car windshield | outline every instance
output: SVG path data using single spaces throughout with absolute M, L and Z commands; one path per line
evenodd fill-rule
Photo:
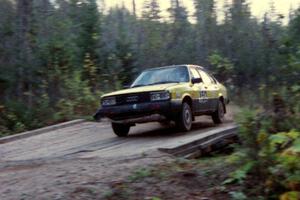
M 131 87 L 135 87 L 159 84 L 172 83 L 189 82 L 189 77 L 187 67 L 183 66 L 177 66 L 175 67 L 161 68 L 148 70 L 141 73 L 138 77 L 134 82 Z

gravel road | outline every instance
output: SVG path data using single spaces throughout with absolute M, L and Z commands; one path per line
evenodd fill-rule
M 171 156 L 161 153 L 156 149 L 163 148 L 169 145 L 179 144 L 188 138 L 200 134 L 204 134 L 209 130 L 233 125 L 230 112 L 226 123 L 220 126 L 215 126 L 211 121 L 205 117 L 200 117 L 193 125 L 193 130 L 187 133 L 178 132 L 175 128 L 164 127 L 158 123 L 152 123 L 140 125 L 133 127 L 128 138 L 117 138 L 113 133 L 109 123 L 103 123 L 85 122 L 57 130 L 7 143 L 0 144 L 0 199 L 81 199 L 86 197 L 80 196 L 80 190 L 91 190 L 91 192 L 96 192 L 100 200 L 105 194 L 108 186 L 127 176 L 132 170 L 150 165 L 171 160 Z

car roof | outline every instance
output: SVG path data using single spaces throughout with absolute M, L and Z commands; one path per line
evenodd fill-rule
M 201 66 L 189 64 L 182 64 L 180 65 L 172 65 L 168 66 L 158 67 L 146 69 L 146 71 L 149 70 L 154 70 L 167 68 L 176 67 L 194 67 L 199 68 L 203 70 L 205 70 L 205 68 Z

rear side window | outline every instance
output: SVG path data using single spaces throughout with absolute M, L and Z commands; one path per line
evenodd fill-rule
M 218 82 L 217 80 L 214 76 L 210 76 L 215 84 L 219 83 Z
M 192 78 L 201 78 L 199 73 L 198 72 L 195 68 L 192 68 L 190 69 Z
M 214 79 L 209 76 L 208 74 L 203 71 L 199 70 L 200 72 L 201 77 L 204 83 L 207 84 L 215 84 L 215 83 Z
M 206 73 L 207 75 L 211 80 L 213 84 L 217 84 L 217 83 L 216 79 L 212 76 L 210 74 Z

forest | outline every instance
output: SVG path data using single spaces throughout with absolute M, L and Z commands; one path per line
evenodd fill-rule
M 277 13 L 274 5 L 270 1 L 270 10 L 265 14 L 263 19 L 258 19 L 251 14 L 249 2 L 241 0 L 234 0 L 232 4 L 227 1 L 223 9 L 225 18 L 221 21 L 217 20 L 216 2 L 212 0 L 194 0 L 195 10 L 192 14 L 196 21 L 190 23 L 188 10 L 177 0 L 171 0 L 171 6 L 168 10 L 171 19 L 164 17 L 157 0 L 145 0 L 141 16 L 123 6 L 114 7 L 106 11 L 102 8 L 102 3 L 95 0 L 17 0 L 2 0 L 0 6 L 0 95 L 0 134 L 4 135 L 31 129 L 82 116 L 90 116 L 99 105 L 99 97 L 102 93 L 116 89 L 130 83 L 140 71 L 146 68 L 176 64 L 196 64 L 207 67 L 231 90 L 232 98 L 239 101 L 258 102 L 252 98 L 267 98 L 265 91 L 270 92 L 282 86 L 289 86 L 293 94 L 299 92 L 299 78 L 300 10 L 291 10 L 289 15 L 290 21 L 288 25 L 283 24 L 283 16 Z M 249 94 L 254 91 L 255 95 Z
M 269 8 L 262 20 L 253 15 L 250 8 L 251 1 L 241 0 L 226 1 L 222 10 L 225 19 L 219 20 L 215 0 L 192 0 L 195 7 L 195 13 L 189 13 L 180 0 L 170 0 L 169 17 L 164 16 L 158 0 L 145 0 L 141 14 L 134 9 L 130 10 L 125 6 L 118 6 L 105 10 L 102 1 L 90 0 L 0 0 L 0 136 L 5 136 L 77 118 L 90 118 L 99 105 L 100 96 L 106 92 L 113 91 L 131 83 L 138 73 L 147 68 L 178 64 L 196 64 L 206 67 L 223 83 L 229 88 L 231 98 L 236 105 L 243 107 L 241 114 L 237 120 L 240 126 L 240 136 L 244 142 L 233 156 L 236 164 L 241 167 L 227 180 L 226 184 L 237 183 L 244 184 L 244 188 L 234 194 L 237 199 L 246 199 L 246 195 L 258 197 L 255 199 L 276 199 L 280 195 L 282 200 L 297 199 L 300 195 L 300 164 L 299 160 L 300 146 L 300 31 L 300 8 L 291 10 L 287 17 L 277 12 L 272 0 Z M 257 182 L 257 187 L 252 190 L 242 190 Z M 131 4 L 136 5 L 134 0 L 125 2 Z M 192 16 L 195 21 L 188 20 Z

